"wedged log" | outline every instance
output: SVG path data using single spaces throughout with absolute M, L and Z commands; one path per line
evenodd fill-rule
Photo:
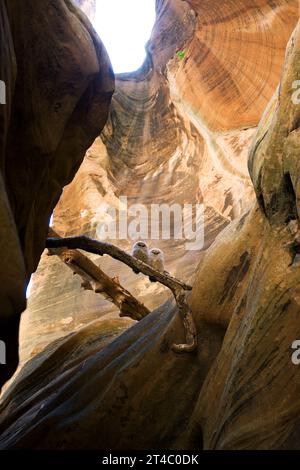
M 49 249 L 51 253 L 56 254 L 76 273 L 83 277 L 84 281 L 83 286 L 88 290 L 106 294 L 119 308 L 122 316 L 129 316 L 134 319 L 139 320 L 151 312 L 141 304 L 127 291 L 118 283 L 115 282 L 90 260 L 79 252 L 78 248 L 92 253 L 101 255 L 108 254 L 113 258 L 118 260 L 129 266 L 138 273 L 141 272 L 147 275 L 152 282 L 159 282 L 169 288 L 172 292 L 181 315 L 186 335 L 186 342 L 182 344 L 176 344 L 172 345 L 172 349 L 176 352 L 193 352 L 197 347 L 197 332 L 194 324 L 194 320 L 187 301 L 187 293 L 192 287 L 172 277 L 166 272 L 161 272 L 157 271 L 150 266 L 133 257 L 119 248 L 111 244 L 99 241 L 83 236 L 63 238 L 48 238 L 46 245 Z M 50 234 L 55 235 L 54 231 L 50 229 Z
M 184 290 L 188 291 L 193 289 L 191 286 L 171 276 L 165 272 L 159 272 L 152 268 L 152 267 L 133 257 L 128 253 L 115 246 L 110 243 L 104 242 L 90 238 L 86 236 L 75 236 L 77 237 L 55 238 L 48 238 L 46 242 L 46 247 L 49 249 L 53 249 L 66 247 L 69 249 L 79 249 L 102 256 L 106 254 L 122 262 L 138 272 L 140 272 L 152 278 L 168 287 L 172 290 Z
M 117 279 L 111 278 L 107 275 L 86 256 L 81 253 L 77 250 L 67 250 L 69 249 L 57 250 L 53 249 L 48 251 L 52 255 L 57 255 L 73 272 L 73 274 L 77 274 L 82 278 L 82 282 L 81 286 L 86 290 L 91 290 L 102 295 L 105 299 L 110 301 L 118 307 L 120 311 L 120 316 L 127 316 L 135 320 L 140 320 L 151 312 L 146 307 L 135 299 L 124 287 L 120 285 Z
M 120 316 L 127 316 L 135 320 L 139 320 L 148 315 L 150 311 L 127 291 L 121 284 L 117 277 L 111 278 L 98 266 L 93 261 L 76 249 L 71 249 L 63 248 L 49 248 L 47 253 L 51 256 L 56 255 L 72 270 L 74 275 L 76 274 L 80 276 L 82 280 L 81 286 L 86 290 L 91 290 L 102 295 L 105 299 L 110 301 L 117 306 L 120 312 Z M 55 238 L 61 241 L 61 237 L 50 227 L 48 235 Z

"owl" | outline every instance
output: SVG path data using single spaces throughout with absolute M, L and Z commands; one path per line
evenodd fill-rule
M 149 263 L 151 267 L 157 271 L 162 272 L 164 272 L 165 271 L 164 266 L 164 255 L 163 251 L 157 248 L 153 248 L 150 250 L 149 257 Z
M 148 247 L 146 243 L 142 241 L 139 241 L 134 244 L 132 249 L 132 253 L 131 253 L 133 257 L 147 264 L 149 264 L 149 252 Z M 139 272 L 134 270 L 134 272 Z

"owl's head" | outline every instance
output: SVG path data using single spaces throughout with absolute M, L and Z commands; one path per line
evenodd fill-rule
M 134 244 L 134 248 L 138 248 L 143 250 L 146 249 L 147 249 L 147 244 L 143 241 L 139 241 Z
M 162 250 L 161 250 L 157 248 L 152 248 L 150 251 L 150 253 L 154 256 L 162 256 L 163 254 Z

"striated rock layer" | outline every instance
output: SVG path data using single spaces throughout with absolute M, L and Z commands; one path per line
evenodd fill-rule
M 69 0 L 50 0 L 46 2 L 2 0 L 0 4 L 1 64 L 1 77 L 7 84 L 7 104 L 0 107 L 0 137 L 1 149 L 0 204 L 1 238 L 0 247 L 2 258 L 0 273 L 1 288 L 0 299 L 0 339 L 6 341 L 7 353 L 7 366 L 1 366 L 0 386 L 11 375 L 18 363 L 18 327 L 20 314 L 25 307 L 25 284 L 31 274 L 37 267 L 44 246 L 51 214 L 61 194 L 62 188 L 71 181 L 81 163 L 87 149 L 106 123 L 109 106 L 114 87 L 114 78 L 106 51 L 87 19 Z
M 71 449 L 160 449 L 164 448 L 221 449 L 299 449 L 299 368 L 291 362 L 291 345 L 299 336 L 299 259 L 298 172 L 296 163 L 299 152 L 299 106 L 293 102 L 293 83 L 299 76 L 300 22 L 296 28 L 288 45 L 280 85 L 271 99 L 253 139 L 249 160 L 249 169 L 257 200 L 246 189 L 250 184 L 238 148 L 246 149 L 245 133 L 233 125 L 226 130 L 219 128 L 213 116 L 209 127 L 203 113 L 195 113 L 186 98 L 180 97 L 174 74 L 174 59 L 160 75 L 159 57 L 170 59 L 168 17 L 183 18 L 191 13 L 185 2 L 159 2 L 158 7 L 158 23 L 168 34 L 160 43 L 157 28 L 152 35 L 161 53 L 134 76 L 120 77 L 109 122 L 102 135 L 88 155 L 73 184 L 66 189 L 56 211 L 56 229 L 68 231 L 68 210 L 78 211 L 75 195 L 87 188 L 86 211 L 99 190 L 110 202 L 118 193 L 110 193 L 113 184 L 124 182 L 131 198 L 145 191 L 151 201 L 155 189 L 158 198 L 165 191 L 169 200 L 189 200 L 188 188 L 193 197 L 203 198 L 207 215 L 208 205 L 212 215 L 207 226 L 221 233 L 211 235 L 202 253 L 193 253 L 189 262 L 200 261 L 198 269 L 187 267 L 187 259 L 181 264 L 187 269 L 180 273 L 189 279 L 196 270 L 190 301 L 198 332 L 199 347 L 195 354 L 175 355 L 170 348 L 170 344 L 183 338 L 182 324 L 175 306 L 169 301 L 117 338 L 116 320 L 96 321 L 65 337 L 52 342 L 26 365 L 2 398 L 0 429 L 0 448 Z M 297 2 L 243 2 L 243 8 L 236 9 L 238 2 L 224 2 L 217 8 L 210 2 L 215 24 L 239 25 L 247 30 L 270 28 L 267 37 L 272 38 L 272 24 L 293 10 L 297 14 Z M 155 158 L 146 158 L 145 129 L 155 129 L 160 143 L 166 138 L 173 146 L 169 154 L 176 152 L 185 134 L 190 145 L 193 173 L 186 164 L 179 178 L 169 165 L 168 152 L 153 139 L 147 144 L 155 155 L 159 147 L 161 170 L 154 172 Z M 74 230 L 95 230 L 85 218 L 74 217 Z M 124 118 L 131 101 L 135 101 L 136 117 L 135 127 Z M 230 211 L 225 215 L 226 208 L 218 209 L 222 193 L 224 205 L 226 191 L 231 193 Z M 254 107 L 247 103 L 240 119 L 252 119 Z M 89 184 L 89 167 L 99 171 L 95 186 Z M 184 21 L 177 23 L 175 37 L 183 38 Z M 145 90 L 155 90 L 154 75 L 159 84 L 158 94 L 145 95 Z M 194 38 L 194 33 L 189 33 L 181 49 L 186 48 Z M 184 153 L 175 159 L 174 167 L 181 169 Z M 160 102 L 160 112 L 155 121 L 148 108 L 156 110 Z M 221 221 L 227 218 L 226 228 L 215 221 L 217 211 Z M 195 194 L 194 173 L 202 183 Z M 175 270 L 182 256 L 177 245 L 179 260 L 170 266 Z M 192 13 L 197 22 L 206 17 Z M 110 170 L 104 171 L 103 157 Z M 39 277 L 41 293 L 45 287 Z M 103 167 L 97 166 L 100 154 Z M 216 96 L 212 114 L 218 105 Z M 224 89 L 232 82 L 225 80 Z M 184 180 L 189 174 L 189 186 Z M 196 10 L 199 2 L 192 2 Z
M 151 39 L 147 45 L 148 59 L 138 72 L 118 76 L 109 119 L 100 137 L 90 149 L 72 184 L 65 189 L 54 214 L 54 228 L 62 235 L 88 234 L 95 237 L 98 224 L 107 220 L 106 206 L 118 208 L 120 196 L 127 196 L 129 206 L 138 203 L 142 204 L 150 211 L 151 204 L 204 204 L 205 237 L 203 250 L 187 251 L 184 240 L 150 240 L 149 244 L 164 249 L 167 269 L 173 274 L 191 282 L 199 262 L 220 231 L 246 211 L 255 198 L 247 167 L 247 154 L 260 117 L 278 83 L 286 45 L 297 18 L 297 1 L 268 2 L 264 1 L 218 2 L 204 1 L 187 3 L 180 0 L 157 1 L 157 18 Z M 80 281 L 58 260 L 44 255 L 34 279 L 28 308 L 23 318 L 21 333 L 21 361 L 25 362 L 54 340 L 82 327 L 91 321 L 105 320 L 118 316 L 116 308 L 92 292 L 84 292 L 80 287 Z M 118 275 L 124 285 L 150 308 L 156 308 L 169 298 L 169 291 L 150 282 L 141 275 L 137 276 L 125 267 L 107 258 L 92 258 L 110 275 Z M 110 240 L 129 251 L 133 240 Z M 182 61 L 176 54 L 177 50 L 187 52 Z

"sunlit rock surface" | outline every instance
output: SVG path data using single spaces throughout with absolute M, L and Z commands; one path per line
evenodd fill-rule
M 66 188 L 55 212 L 55 228 L 61 233 L 95 233 L 93 216 L 100 202 L 116 203 L 119 195 L 125 194 L 131 200 L 147 203 L 164 197 L 168 202 L 198 200 L 204 203 L 206 218 L 206 244 L 201 252 L 184 252 L 180 244 L 164 243 L 169 271 L 194 283 L 190 303 L 197 327 L 199 346 L 195 354 L 175 355 L 170 344 L 184 340 L 182 323 L 171 299 L 132 328 L 108 312 L 105 321 L 83 313 L 88 301 L 77 293 L 78 283 L 68 287 L 69 301 L 61 285 L 57 284 L 57 303 L 62 292 L 61 318 L 50 328 L 50 310 L 37 309 L 40 295 L 42 308 L 50 294 L 47 284 L 54 278 L 69 279 L 69 273 L 57 261 L 44 257 L 36 278 L 36 288 L 23 325 L 24 338 L 34 314 L 36 331 L 45 326 L 42 338 L 23 343 L 24 358 L 35 354 L 2 397 L 0 420 L 0 447 L 5 448 L 65 449 L 266 449 L 299 448 L 299 405 L 300 369 L 291 362 L 291 343 L 299 337 L 299 263 L 294 244 L 298 221 L 298 176 L 297 172 L 299 107 L 292 102 L 293 82 L 299 74 L 300 30 L 298 26 L 289 43 L 284 63 L 284 48 L 297 20 L 297 2 L 227 2 L 207 2 L 206 24 L 200 25 L 202 4 L 204 13 L 206 2 L 193 2 L 194 11 L 184 2 L 158 2 L 158 23 L 149 48 L 149 62 L 136 74 L 119 77 L 108 124 L 88 154 L 73 183 Z M 240 95 L 240 120 L 238 125 L 236 111 L 225 115 L 216 111 L 233 80 L 224 75 L 222 99 L 213 85 L 206 91 L 214 96 L 209 109 L 191 91 L 199 87 L 199 73 L 190 77 L 190 99 L 178 84 L 182 60 L 176 58 L 174 50 L 188 50 L 196 35 L 212 22 L 228 31 L 222 42 L 234 54 L 229 31 L 242 30 L 235 47 L 243 47 L 249 37 L 249 63 L 254 64 L 265 39 L 265 65 L 273 64 L 269 88 L 265 88 L 267 109 L 257 129 L 258 113 L 263 111 L 262 94 L 257 92 L 256 103 Z M 59 321 L 70 322 L 74 301 L 83 303 L 79 315 L 83 327 L 73 334 L 73 328 L 59 326 Z M 105 260 L 107 270 L 118 271 L 128 287 L 137 288 L 136 278 Z M 240 77 L 252 75 L 254 84 L 261 61 L 251 68 L 243 55 Z M 159 295 L 149 294 L 145 285 L 139 295 L 144 300 L 161 302 Z M 104 315 L 104 304 L 91 298 L 98 316 Z M 236 107 L 234 88 L 227 105 Z M 282 24 L 282 35 L 275 31 L 271 27 L 275 24 Z M 281 48 L 267 47 L 277 41 L 282 37 Z M 43 347 L 50 343 L 39 355 L 29 349 Z M 233 72 L 237 62 L 237 57 L 229 70 Z M 247 176 L 247 162 L 251 178 Z
M 214 9 L 211 2 L 194 2 L 192 6 L 186 2 L 169 0 L 157 3 L 157 20 L 148 47 L 148 58 L 142 69 L 136 72 L 117 76 L 115 93 L 108 123 L 99 138 L 88 152 L 84 162 L 71 185 L 66 188 L 54 213 L 54 228 L 62 235 L 86 234 L 95 237 L 97 225 L 107 220 L 106 205 L 118 208 L 120 195 L 128 197 L 128 206 L 138 203 L 144 204 L 150 213 L 150 204 L 203 204 L 205 211 L 205 230 L 204 251 L 210 246 L 217 234 L 234 219 L 244 213 L 255 197 L 247 168 L 247 154 L 259 119 L 279 80 L 286 44 L 296 21 L 297 1 L 274 2 L 272 9 L 268 2 L 224 2 Z M 26 361 L 52 341 L 98 318 L 116 317 L 118 313 L 116 308 L 92 292 L 84 292 L 80 287 L 80 281 L 58 260 L 44 255 L 34 279 L 28 309 L 23 317 L 21 336 L 21 362 Z M 123 285 L 150 308 L 157 307 L 170 296 L 169 291 L 109 259 L 93 257 L 110 276 L 118 274 Z M 187 250 L 183 240 L 150 240 L 149 244 L 164 249 L 168 272 L 190 282 L 203 252 Z M 112 240 L 112 242 L 127 250 L 131 248 L 132 240 Z M 175 51 L 183 51 L 187 54 L 180 60 Z

